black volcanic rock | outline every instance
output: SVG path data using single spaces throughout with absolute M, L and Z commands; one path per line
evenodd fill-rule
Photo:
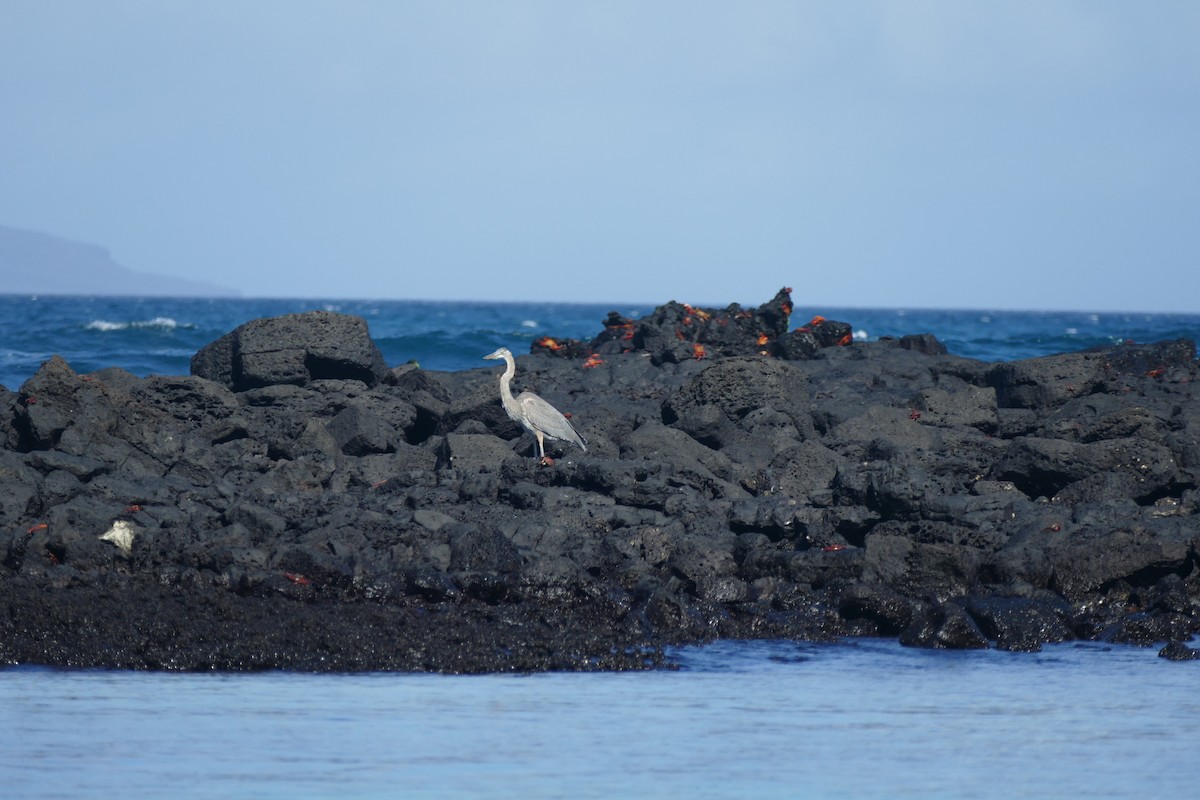
M 312 311 L 248 322 L 200 350 L 192 359 L 191 370 L 193 375 L 213 380 L 237 391 L 281 384 L 305 385 L 318 379 L 352 379 L 373 385 L 384 380 L 388 373 L 381 353 L 370 337 L 365 321 L 358 317 L 324 311 Z
M 789 332 L 789 322 L 793 307 L 789 288 L 783 288 L 770 301 L 756 308 L 745 308 L 735 303 L 723 309 L 697 307 L 673 301 L 658 307 L 644 318 L 633 320 L 611 311 L 603 323 L 603 331 L 589 342 L 557 337 L 543 337 L 532 344 L 530 352 L 568 358 L 590 358 L 595 362 L 602 362 L 603 357 L 622 353 L 641 352 L 648 354 L 653 365 L 741 355 L 780 357 L 791 360 L 809 358 L 822 348 L 846 345 L 852 340 L 850 324 L 817 317 L 804 326 Z M 931 346 L 941 345 L 929 335 Z
M 517 380 L 565 410 L 589 441 L 588 452 L 548 442 L 554 465 L 539 466 L 531 438 L 500 409 L 494 367 L 448 374 L 384 365 L 361 319 L 318 313 L 251 322 L 198 352 L 191 376 L 137 378 L 117 368 L 82 376 L 56 356 L 17 392 L 0 396 L 0 662 L 156 669 L 439 670 L 641 669 L 662 664 L 662 646 L 715 638 L 895 636 L 911 647 L 1037 649 L 1043 644 L 1079 638 L 1162 646 L 1165 659 L 1194 658 L 1185 641 L 1200 629 L 1200 377 L 1190 341 L 1134 345 L 993 365 L 950 356 L 931 335 L 859 343 L 844 324 L 818 320 L 788 331 L 786 290 L 761 309 L 703 310 L 671 303 L 637 323 L 611 314 L 592 343 L 548 342 L 518 360 Z

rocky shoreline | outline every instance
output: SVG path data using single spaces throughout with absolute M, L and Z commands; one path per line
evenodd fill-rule
M 997 364 L 956 357 L 928 333 L 877 342 L 852 342 L 848 324 L 818 318 L 792 331 L 790 292 L 756 308 L 699 309 L 671 302 L 636 322 L 612 313 L 592 342 L 545 339 L 519 359 L 515 387 L 533 389 L 567 413 L 588 442 L 588 453 L 552 443 L 553 466 L 539 466 L 532 439 L 501 410 L 495 366 L 453 373 L 386 365 L 361 318 L 318 311 L 250 322 L 197 352 L 189 376 L 136 377 L 116 367 L 81 376 L 56 356 L 17 391 L 0 390 L 0 663 L 181 670 L 411 670 L 457 672 L 655 668 L 664 664 L 663 646 L 725 638 L 827 639 L 883 635 L 919 647 L 1036 650 L 1044 643 L 1084 639 L 1159 646 L 1167 659 L 1196 658 L 1186 641 L 1200 629 L 1200 403 L 1195 344 L 1188 340 L 1120 346 Z

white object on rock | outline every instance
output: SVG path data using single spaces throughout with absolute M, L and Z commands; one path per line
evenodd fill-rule
M 136 534 L 135 526 L 127 520 L 116 520 L 111 528 L 104 534 L 100 536 L 101 540 L 113 543 L 127 556 L 131 554 L 132 544 Z

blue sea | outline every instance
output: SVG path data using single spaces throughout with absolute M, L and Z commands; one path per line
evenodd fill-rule
M 1154 649 L 1077 642 L 1050 646 L 1040 653 L 924 651 L 874 639 L 835 643 L 729 642 L 670 651 L 677 669 L 647 673 L 454 676 L 396 674 L 174 674 L 50 669 L 28 664 L 0 669 L 0 798 L 463 798 L 689 798 L 1188 797 L 1200 793 L 1200 662 L 1167 662 Z M 15 390 L 52 354 L 61 354 L 79 373 L 116 365 L 137 374 L 186 374 L 194 351 L 250 319 L 319 308 L 364 316 L 389 365 L 415 361 L 432 370 L 484 367 L 481 357 L 502 344 L 520 352 L 541 335 L 591 339 L 610 310 L 633 318 L 651 312 L 653 305 L 35 297 L 0 295 L 0 384 Z M 1200 315 L 830 308 L 800 306 L 792 317 L 798 326 L 817 314 L 851 323 L 856 340 L 932 332 L 955 354 L 994 362 L 1123 342 L 1200 337 Z
M 188 374 L 191 356 L 203 346 L 251 319 L 321 309 L 362 316 L 390 366 L 415 361 L 428 370 L 457 370 L 488 365 L 480 357 L 503 344 L 518 353 L 527 352 L 532 341 L 545 335 L 590 340 L 602 330 L 604 317 L 613 310 L 633 319 L 651 312 L 655 305 L 406 301 L 360 301 L 22 296 L 0 294 L 0 384 L 15 390 L 52 354 L 61 355 L 80 373 L 117 365 L 137 374 Z M 1128 341 L 1147 342 L 1183 337 L 1200 339 L 1200 314 L 1107 313 L 974 310 L 856 309 L 798 305 L 791 318 L 796 327 L 818 315 L 852 324 L 856 340 L 932 332 L 956 355 L 990 361 L 1011 360 Z

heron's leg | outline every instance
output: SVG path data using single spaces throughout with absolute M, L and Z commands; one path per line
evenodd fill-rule
M 543 459 L 545 458 L 544 445 L 544 437 L 542 431 L 535 431 L 535 435 L 537 442 L 539 454 L 539 458 Z

